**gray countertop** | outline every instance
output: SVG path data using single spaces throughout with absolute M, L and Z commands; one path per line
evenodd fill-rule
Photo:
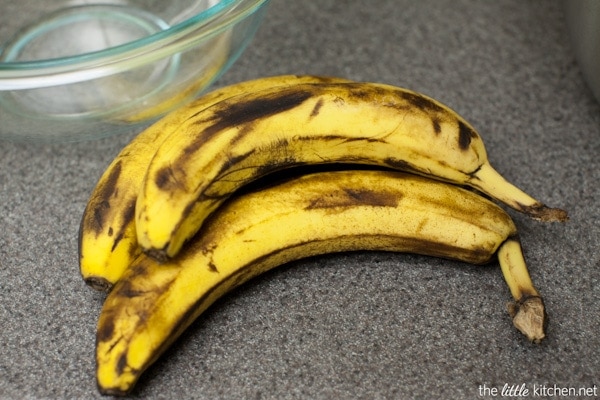
M 565 224 L 543 224 L 511 212 L 518 226 L 532 278 L 544 296 L 550 319 L 547 339 L 540 345 L 529 344 L 513 327 L 504 305 L 511 299 L 497 264 L 479 267 L 422 256 L 367 252 L 325 256 L 297 262 L 255 279 L 217 303 L 143 376 L 132 398 L 280 399 L 287 398 L 499 398 L 503 386 L 526 385 L 529 397 L 544 393 L 558 398 L 558 388 L 588 389 L 600 399 L 600 105 L 586 86 L 571 50 L 560 1 L 503 0 L 353 1 L 274 1 L 252 45 L 216 85 L 276 74 L 321 74 L 394 84 L 423 92 L 453 107 L 478 129 L 486 144 L 492 164 L 509 179 L 548 204 L 569 210 L 571 220 Z M 98 398 L 94 375 L 95 325 L 104 296 L 85 286 L 79 276 L 77 254 L 77 227 L 88 196 L 106 165 L 137 132 L 100 140 L 63 145 L 36 145 L 0 141 L 0 399 L 40 398 Z

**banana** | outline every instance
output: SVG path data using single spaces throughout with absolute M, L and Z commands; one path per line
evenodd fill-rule
M 409 252 L 481 264 L 493 261 L 496 253 L 514 301 L 511 311 L 516 327 L 533 342 L 544 339 L 545 314 L 542 298 L 533 285 L 521 252 L 515 225 L 508 214 L 498 205 L 469 190 L 409 173 L 375 170 L 342 170 L 312 173 L 234 195 L 211 215 L 198 233 L 176 257 L 161 263 L 145 254 L 140 255 L 108 295 L 99 316 L 96 341 L 97 383 L 102 394 L 121 395 L 129 393 L 141 375 L 182 333 L 191 323 L 219 298 L 246 281 L 282 264 L 305 257 L 335 252 L 362 250 Z
M 388 85 L 372 83 L 322 83 L 318 84 L 299 84 L 284 88 L 268 89 L 224 100 L 186 120 L 172 131 L 151 160 L 135 207 L 138 241 L 147 253 L 160 260 L 175 256 L 186 241 L 193 236 L 208 215 L 236 190 L 248 183 L 271 172 L 300 165 L 332 163 L 368 164 L 414 172 L 456 184 L 469 186 L 517 210 L 544 221 L 567 220 L 566 211 L 547 207 L 507 181 L 489 164 L 481 137 L 465 120 L 447 107 L 432 99 L 408 90 Z
M 148 164 L 162 142 L 169 133 L 176 130 L 187 119 L 192 117 L 206 107 L 233 96 L 273 87 L 287 86 L 301 82 L 341 82 L 345 79 L 311 76 L 283 75 L 247 81 L 215 90 L 159 120 L 134 138 L 113 160 L 100 178 L 91 194 L 81 220 L 79 232 L 79 248 L 80 272 L 85 282 L 94 289 L 108 291 L 119 278 L 127 267 L 141 251 L 137 243 L 134 214 L 136 201 Z

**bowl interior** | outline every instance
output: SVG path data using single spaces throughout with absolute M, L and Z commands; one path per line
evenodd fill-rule
M 258 27 L 266 0 L 96 0 L 93 4 L 86 0 L 21 0 L 14 2 L 0 0 L 0 118 L 0 139 L 25 137 L 53 141 L 66 137 L 70 140 L 105 136 L 135 125 L 147 123 L 198 96 L 233 63 L 245 48 Z
M 4 2 L 0 16 L 0 68 L 42 68 L 98 58 L 135 48 L 139 48 L 165 38 L 188 26 L 206 23 L 235 4 L 234 0 L 177 0 L 163 1 L 141 0 L 102 0 L 91 3 L 85 0 L 64 1 L 48 0 L 43 2 L 32 0 L 21 0 L 17 2 Z M 103 53 L 108 49 L 112 49 L 111 54 Z

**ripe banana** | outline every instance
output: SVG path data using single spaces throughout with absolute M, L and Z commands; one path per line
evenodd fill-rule
M 150 163 L 135 207 L 138 241 L 147 253 L 160 260 L 176 255 L 186 241 L 193 236 L 208 215 L 236 190 L 255 179 L 277 170 L 307 164 L 342 163 L 368 164 L 415 172 L 459 185 L 470 186 L 535 218 L 548 221 L 566 220 L 566 212 L 548 207 L 505 180 L 489 163 L 482 140 L 473 128 L 452 110 L 434 100 L 417 93 L 393 86 L 371 83 L 325 83 L 321 84 L 299 84 L 284 88 L 279 87 L 230 98 L 198 113 L 175 128 L 159 148 Z
M 187 119 L 209 106 L 233 96 L 273 87 L 283 87 L 300 82 L 342 82 L 346 79 L 310 76 L 283 75 L 252 80 L 221 88 L 207 94 L 190 104 L 181 108 L 158 121 L 133 139 L 117 156 L 111 163 L 100 178 L 89 199 L 80 224 L 79 245 L 80 272 L 86 283 L 97 290 L 108 291 L 119 278 L 127 267 L 141 251 L 137 243 L 134 215 L 135 205 L 147 167 L 152 157 L 166 136 L 177 129 Z
M 284 263 L 304 257 L 342 251 L 367 250 L 410 252 L 459 260 L 475 264 L 488 263 L 498 254 L 503 274 L 515 301 L 510 309 L 516 327 L 532 341 L 544 339 L 545 312 L 542 299 L 531 282 L 518 240 L 516 227 L 506 212 L 496 204 L 466 189 L 415 175 L 398 172 L 366 170 L 359 171 L 343 170 L 309 174 L 233 196 L 209 218 L 198 233 L 175 258 L 160 263 L 145 254 L 140 255 L 107 296 L 98 321 L 96 342 L 97 384 L 103 394 L 122 395 L 130 391 L 140 376 L 196 318 L 221 296 L 252 278 Z

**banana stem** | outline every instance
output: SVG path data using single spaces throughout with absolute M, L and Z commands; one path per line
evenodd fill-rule
M 520 242 L 515 236 L 506 240 L 500 247 L 498 251 L 498 259 L 505 280 L 511 292 L 514 302 L 508 303 L 507 309 L 513 320 L 513 325 L 531 341 L 535 343 L 538 343 L 545 338 L 545 330 L 547 323 L 547 316 L 543 300 L 539 293 L 535 288 L 530 277 L 523 254 Z
M 558 208 L 551 208 L 533 198 L 523 191 L 509 182 L 488 163 L 484 163 L 477 171 L 472 174 L 472 180 L 470 183 L 476 188 L 488 194 L 499 201 L 518 211 L 526 214 L 535 219 L 545 222 L 564 222 L 568 220 L 568 215 L 566 211 Z

